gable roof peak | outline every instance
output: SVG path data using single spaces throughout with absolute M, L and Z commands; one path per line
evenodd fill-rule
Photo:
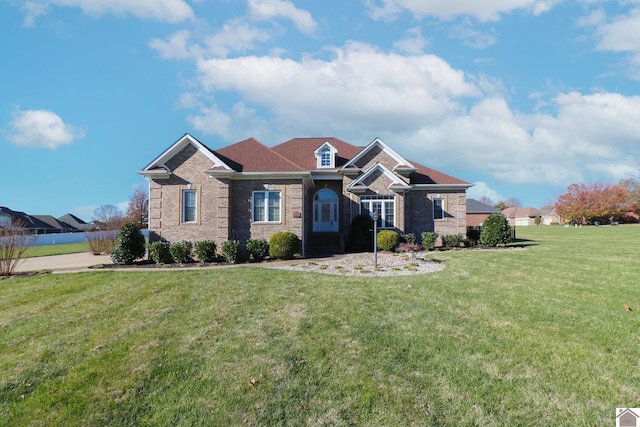
M 415 168 L 410 162 L 396 152 L 390 147 L 386 144 L 378 137 L 377 137 L 364 148 L 355 156 L 346 163 L 343 167 L 344 168 L 350 167 L 355 165 L 357 161 L 363 157 L 367 153 L 376 147 L 378 147 L 381 149 L 397 162 L 396 166 L 405 169 L 411 170 Z

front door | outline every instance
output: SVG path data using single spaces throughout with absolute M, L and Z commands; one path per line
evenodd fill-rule
M 332 190 L 326 188 L 317 192 L 314 197 L 313 216 L 313 232 L 335 232 L 339 231 L 339 206 L 337 194 Z

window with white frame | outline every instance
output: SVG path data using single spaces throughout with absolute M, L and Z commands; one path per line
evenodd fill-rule
M 281 198 L 280 191 L 257 191 L 253 193 L 253 222 L 281 222 Z
M 196 222 L 196 211 L 197 194 L 196 190 L 183 190 L 182 199 L 182 222 L 187 223 L 192 222 Z
M 323 167 L 331 167 L 332 165 L 332 155 L 331 150 L 329 147 L 325 147 L 321 149 L 320 154 L 320 166 Z
M 395 196 L 379 196 L 361 196 L 360 199 L 361 213 L 367 213 L 373 217 L 377 212 L 378 218 L 377 224 L 378 228 L 393 228 L 395 225 Z
M 444 218 L 444 199 L 440 198 L 437 198 L 433 200 L 433 216 L 434 220 L 443 220 Z

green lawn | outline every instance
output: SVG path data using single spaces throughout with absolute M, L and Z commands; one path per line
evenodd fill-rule
M 640 264 L 638 257 L 640 226 L 604 226 L 596 228 L 531 227 L 517 229 L 523 249 L 432 252 L 428 256 L 445 264 L 444 271 L 425 275 L 366 279 L 246 267 L 190 271 L 98 272 L 40 276 L 0 281 L 0 424 L 13 426 L 194 425 L 298 426 L 353 425 L 375 426 L 472 425 L 600 426 L 615 425 L 615 407 L 640 407 Z
M 89 246 L 87 242 L 79 242 L 77 243 L 56 244 L 32 246 L 28 247 L 23 257 L 24 258 L 39 257 L 44 256 L 66 254 L 88 252 L 90 251 Z

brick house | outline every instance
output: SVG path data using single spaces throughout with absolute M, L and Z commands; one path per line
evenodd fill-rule
M 441 234 L 466 234 L 466 193 L 469 183 L 405 159 L 378 138 L 365 147 L 357 147 L 336 138 L 296 138 L 270 148 L 252 138 L 215 150 L 209 148 L 189 134 L 185 134 L 138 173 L 149 179 L 149 230 L 155 237 L 170 241 L 211 239 L 219 243 L 232 238 L 242 243 L 251 238 L 268 238 L 278 231 L 292 231 L 302 239 L 303 254 L 313 252 L 339 252 L 344 250 L 352 220 L 361 213 L 378 213 L 378 228 L 395 230 L 401 233 L 415 233 L 419 240 L 422 231 L 435 231 Z

